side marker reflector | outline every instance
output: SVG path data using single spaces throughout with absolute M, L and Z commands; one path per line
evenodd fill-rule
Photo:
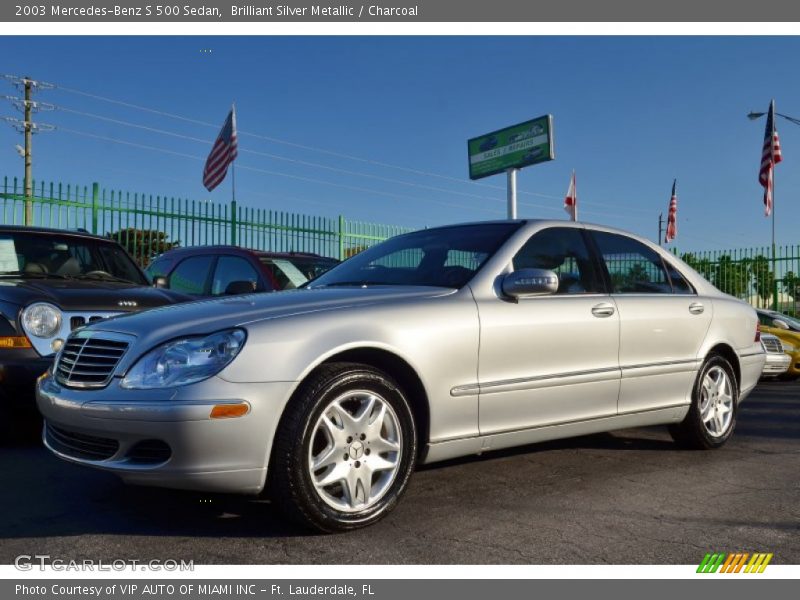
M 230 418 L 237 418 L 246 415 L 249 411 L 249 405 L 245 403 L 240 403 L 236 404 L 220 404 L 213 406 L 209 417 L 213 419 Z

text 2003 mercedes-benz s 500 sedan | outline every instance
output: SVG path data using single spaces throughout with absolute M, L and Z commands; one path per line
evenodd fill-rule
M 695 448 L 719 448 L 733 433 L 738 405 L 755 386 L 765 361 L 753 308 L 720 292 L 680 260 L 643 239 L 605 227 L 552 221 L 503 221 L 435 228 L 398 236 L 360 253 L 298 290 L 223 298 L 160 308 L 91 325 L 73 333 L 38 388 L 38 405 L 46 420 L 44 439 L 48 448 L 65 460 L 112 471 L 130 483 L 212 491 L 258 493 L 265 489 L 288 514 L 324 531 L 352 529 L 378 520 L 396 505 L 416 464 L 534 442 L 634 426 L 667 424 L 676 441 Z

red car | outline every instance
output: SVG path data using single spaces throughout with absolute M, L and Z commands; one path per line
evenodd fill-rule
M 200 246 L 174 249 L 161 255 L 146 268 L 145 273 L 154 284 L 197 297 L 209 297 L 244 293 L 276 291 L 295 288 L 316 277 L 338 264 L 338 260 L 309 253 L 281 253 L 253 250 L 232 246 Z

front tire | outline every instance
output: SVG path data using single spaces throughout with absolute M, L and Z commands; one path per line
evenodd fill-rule
M 271 463 L 271 493 L 273 500 L 283 512 L 295 520 L 324 532 L 344 531 L 367 526 L 381 519 L 395 507 L 406 487 L 417 456 L 417 436 L 411 409 L 399 385 L 386 374 L 369 366 L 353 363 L 331 363 L 320 368 L 303 383 L 287 407 L 276 434 Z
M 735 427 L 738 404 L 738 386 L 734 371 L 728 360 L 718 354 L 712 354 L 706 360 L 701 368 L 693 389 L 691 407 L 685 419 L 680 423 L 669 427 L 669 432 L 677 443 L 685 447 L 695 449 L 714 449 L 723 446 L 731 436 Z

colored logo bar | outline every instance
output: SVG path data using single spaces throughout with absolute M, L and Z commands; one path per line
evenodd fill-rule
M 773 553 L 755 553 L 737 552 L 735 553 L 706 553 L 706 554 L 696 570 L 697 573 L 724 573 L 728 574 L 733 573 L 763 573 L 767 566 L 773 558 Z

